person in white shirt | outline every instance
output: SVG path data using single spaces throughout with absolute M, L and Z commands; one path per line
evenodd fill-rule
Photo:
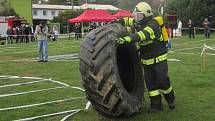
M 44 21 L 41 21 L 39 25 L 37 25 L 35 31 L 35 35 L 37 36 L 38 42 L 39 58 L 38 62 L 48 62 L 48 42 L 47 38 L 48 34 L 48 27 Z

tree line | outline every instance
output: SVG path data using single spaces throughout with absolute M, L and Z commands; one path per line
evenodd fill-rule
M 166 9 L 167 13 L 169 14 L 173 14 L 177 15 L 178 19 L 182 20 L 183 23 L 185 23 L 184 26 L 187 23 L 189 18 L 193 20 L 194 21 L 196 26 L 198 27 L 202 27 L 204 25 L 202 24 L 205 18 L 208 18 L 212 25 L 213 27 L 215 24 L 215 4 L 214 0 L 169 0 L 167 1 L 168 3 Z
M 15 11 L 14 9 L 9 6 L 9 2 L 6 0 L 0 0 L 0 16 L 19 16 Z

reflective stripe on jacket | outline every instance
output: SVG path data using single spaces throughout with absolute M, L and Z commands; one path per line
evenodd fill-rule
M 166 43 L 163 38 L 161 31 L 161 28 L 157 21 L 153 19 L 152 15 L 151 17 L 145 18 L 145 20 L 143 20 L 137 23 L 132 23 L 139 27 L 133 35 L 132 33 L 129 39 L 127 36 L 126 41 L 127 43 L 131 43 L 131 42 L 135 43 L 139 46 L 140 50 L 140 55 L 143 61 L 144 60 L 149 60 L 147 61 L 143 62 L 142 60 L 143 64 L 148 65 L 157 63 L 161 61 L 162 60 L 166 60 L 167 58 L 167 57 L 164 59 L 160 59 L 160 57 L 162 57 L 166 54 L 168 50 L 166 44 Z M 129 19 L 130 21 L 132 20 L 127 17 L 123 19 L 126 20 L 125 24 L 128 25 L 130 24 Z

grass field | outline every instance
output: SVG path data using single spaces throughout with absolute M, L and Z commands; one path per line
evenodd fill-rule
M 87 99 L 83 98 L 38 106 L 16 109 L 6 110 L 6 108 L 35 104 L 78 97 L 83 97 L 86 95 L 81 91 L 73 88 L 71 86 L 82 87 L 80 81 L 81 79 L 79 71 L 79 59 L 70 60 L 50 61 L 47 63 L 40 63 L 36 62 L 35 58 L 37 55 L 37 48 L 36 43 L 31 43 L 29 44 L 17 44 L 0 46 L 0 76 L 5 75 L 18 76 L 22 77 L 26 76 L 31 77 L 38 77 L 47 79 L 51 78 L 70 86 L 68 87 L 63 85 L 49 80 L 38 82 L 34 82 L 36 79 L 10 79 L 4 78 L 0 79 L 0 121 L 8 121 L 32 117 L 75 109 L 84 109 Z M 215 51 L 209 50 L 205 51 L 211 55 L 206 55 L 205 60 L 205 68 L 203 65 L 203 60 L 200 54 L 204 44 L 204 38 L 202 35 L 198 35 L 195 39 L 188 39 L 187 36 L 175 38 L 172 43 L 172 48 L 169 53 L 169 59 L 177 59 L 181 61 L 169 61 L 169 73 L 176 95 L 177 106 L 175 110 L 172 111 L 168 109 L 164 101 L 164 111 L 156 114 L 148 114 L 147 111 L 149 107 L 149 101 L 146 93 L 145 97 L 145 101 L 141 112 L 129 118 L 117 119 L 110 119 L 100 116 L 97 112 L 92 109 L 82 111 L 69 118 L 68 120 L 77 121 L 155 121 L 215 121 L 215 105 L 214 107 L 215 99 L 215 85 L 214 81 L 215 67 Z M 49 42 L 49 56 L 61 55 L 78 53 L 79 49 L 80 41 L 70 40 L 62 40 L 58 42 Z M 70 113 L 44 118 L 36 119 L 38 121 L 58 121 Z M 45 89 L 49 89 L 52 88 L 57 88 L 52 90 L 47 90 L 23 94 L 16 95 L 17 93 Z M 205 42 L 206 45 L 215 46 L 215 37 Z M 21 83 L 26 83 L 22 85 L 11 85 L 14 84 L 19 84 Z

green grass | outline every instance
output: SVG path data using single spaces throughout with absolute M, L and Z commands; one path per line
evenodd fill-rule
M 101 116 L 95 111 L 92 109 L 86 111 L 82 111 L 68 119 L 74 121 L 128 121 L 206 121 L 215 121 L 215 114 L 214 116 L 215 109 L 214 103 L 215 95 L 215 85 L 214 81 L 215 63 L 215 56 L 211 55 L 206 55 L 206 65 L 204 70 L 203 65 L 203 61 L 200 55 L 202 48 L 178 51 L 180 49 L 199 47 L 203 47 L 204 42 L 185 44 L 182 43 L 196 42 L 204 39 L 203 35 L 199 35 L 194 39 L 190 39 L 186 36 L 177 38 L 172 41 L 172 47 L 171 51 L 176 51 L 169 53 L 169 58 L 181 60 L 178 62 L 169 61 L 169 75 L 176 94 L 176 101 L 177 106 L 175 110 L 169 110 L 165 102 L 163 101 L 165 111 L 155 114 L 148 114 L 147 111 L 149 107 L 149 101 L 147 95 L 145 95 L 145 101 L 143 105 L 143 108 L 140 113 L 128 118 L 112 119 L 105 118 Z M 0 75 L 6 75 L 29 76 L 47 78 L 51 78 L 70 85 L 81 87 L 80 79 L 81 80 L 79 69 L 79 62 L 77 61 L 54 62 L 42 63 L 25 61 L 15 62 L 7 61 L 10 60 L 16 60 L 34 58 L 37 56 L 37 50 L 36 43 L 32 43 L 28 44 L 19 44 L 0 46 Z M 0 108 L 4 108 L 23 105 L 38 103 L 75 97 L 84 96 L 84 92 L 69 88 L 65 88 L 63 89 L 57 89 L 46 92 L 42 92 L 20 95 L 9 97 L 0 98 Z M 28 108 L 19 109 L 7 111 L 0 111 L 0 121 L 7 121 L 58 112 L 79 108 L 84 108 L 86 103 L 86 99 L 79 99 L 70 101 Z M 80 41 L 68 40 L 61 40 L 63 41 L 49 43 L 49 56 L 55 55 L 78 53 L 79 49 Z M 0 88 L 0 95 L 10 93 L 56 87 L 59 86 L 63 86 L 55 83 L 41 82 L 39 83 L 20 86 Z M 3 79 L 5 80 L 0 80 L 0 86 L 10 84 L 27 82 L 32 80 L 19 79 L 11 80 Z M 58 121 L 67 115 L 59 115 L 46 118 L 37 119 L 40 121 Z M 215 45 L 215 37 L 205 43 L 207 45 Z M 215 51 L 206 50 L 207 52 L 215 54 Z M 16 53 L 24 51 L 24 53 Z

